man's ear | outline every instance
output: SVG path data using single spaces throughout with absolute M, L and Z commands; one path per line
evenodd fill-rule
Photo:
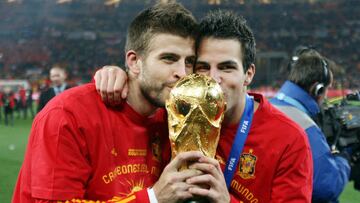
M 250 65 L 245 74 L 245 77 L 244 86 L 249 86 L 251 83 L 255 74 L 255 64 L 250 64 Z
M 129 50 L 131 51 L 127 51 L 126 56 L 126 64 L 128 68 L 128 72 L 133 74 L 138 75 L 140 73 L 141 65 L 141 61 L 139 55 L 133 50 Z

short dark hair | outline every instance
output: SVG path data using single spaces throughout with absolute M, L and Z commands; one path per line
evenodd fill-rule
M 291 69 L 288 79 L 292 82 L 296 84 L 308 92 L 309 92 L 314 83 L 319 82 L 317 83 L 322 83 L 326 88 L 331 82 L 331 71 L 328 66 L 328 61 L 317 52 L 312 53 L 314 54 L 309 53 L 300 55 L 298 60 L 296 61 Z
M 198 33 L 196 40 L 195 48 L 197 55 L 199 50 L 200 45 L 203 39 L 211 37 L 221 39 L 234 39 L 239 41 L 241 47 L 244 71 L 246 71 L 255 61 L 256 50 L 255 46 L 255 39 L 251 29 L 247 26 L 246 21 L 243 17 L 236 14 L 234 12 L 221 10 L 217 10 L 215 11 L 210 11 L 206 16 L 200 23 Z
M 67 74 L 67 72 L 65 64 L 59 63 L 56 63 L 52 64 L 52 65 L 49 71 L 51 71 L 53 69 L 57 69 L 62 71 Z
M 127 37 L 126 42 L 125 51 L 133 50 L 142 55 L 146 55 L 149 47 L 149 43 L 154 34 L 162 33 L 171 34 L 177 35 L 185 38 L 190 37 L 195 38 L 195 36 L 197 25 L 196 21 L 193 15 L 179 3 L 158 3 L 151 7 L 140 12 L 131 23 L 128 29 Z

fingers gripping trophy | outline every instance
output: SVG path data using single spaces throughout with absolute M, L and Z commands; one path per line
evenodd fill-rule
M 221 123 L 224 117 L 224 113 L 226 105 L 223 93 L 218 83 L 214 80 L 207 76 L 195 74 L 191 74 L 179 80 L 170 93 L 170 97 L 166 102 L 166 107 L 168 114 L 169 137 L 171 145 L 172 157 L 173 159 L 179 152 L 192 151 L 201 151 L 205 156 L 214 158 L 220 135 Z M 206 202 L 206 200 L 197 199 L 195 200 L 190 200 L 187 202 Z M 180 168 L 183 169 L 187 168 L 189 166 L 185 165 Z

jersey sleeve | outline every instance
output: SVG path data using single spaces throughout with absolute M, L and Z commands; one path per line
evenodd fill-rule
M 309 144 L 304 132 L 300 132 L 300 131 L 293 131 L 291 136 L 297 137 L 291 141 L 286 149 L 283 153 L 282 157 L 278 163 L 278 169 L 275 176 L 271 193 L 271 202 L 284 202 L 288 203 L 295 202 L 311 202 L 312 190 L 313 165 L 311 152 L 310 149 Z
M 88 154 L 85 140 L 71 113 L 66 111 L 61 108 L 56 108 L 46 112 L 36 119 L 33 127 L 34 129 L 30 136 L 31 149 L 30 162 L 30 174 L 26 174 L 31 176 L 31 193 L 33 198 L 49 200 L 64 200 L 74 198 L 82 198 L 85 192 L 85 188 L 91 172 L 91 166 L 87 157 Z

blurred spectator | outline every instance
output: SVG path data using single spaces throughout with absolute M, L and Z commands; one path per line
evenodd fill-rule
M 28 109 L 30 111 L 31 117 L 32 118 L 34 118 L 35 115 L 33 107 L 33 91 L 31 87 L 30 89 L 26 91 L 26 104 L 27 110 L 25 112 L 25 118 L 27 118 Z
M 2 121 L 2 115 L 3 117 L 2 113 L 3 115 L 3 100 L 4 92 L 3 94 L 1 87 L 0 90 L 0 125 Z
M 21 85 L 18 89 L 18 97 L 19 97 L 17 101 L 17 107 L 16 107 L 18 114 L 18 118 L 20 118 L 22 114 L 23 119 L 26 119 L 27 115 L 26 96 L 26 91 L 24 87 L 22 86 Z
M 3 102 L 4 106 L 3 107 L 4 111 L 4 115 L 5 125 L 9 125 L 13 126 L 14 124 L 14 110 L 16 101 L 13 93 L 10 88 L 6 88 L 4 89 Z
M 37 112 L 41 111 L 48 102 L 54 97 L 70 87 L 66 82 L 67 75 L 66 71 L 62 66 L 58 65 L 55 65 L 51 68 L 50 73 L 51 87 L 48 88 L 42 91 L 40 95 L 39 100 L 38 108 Z

